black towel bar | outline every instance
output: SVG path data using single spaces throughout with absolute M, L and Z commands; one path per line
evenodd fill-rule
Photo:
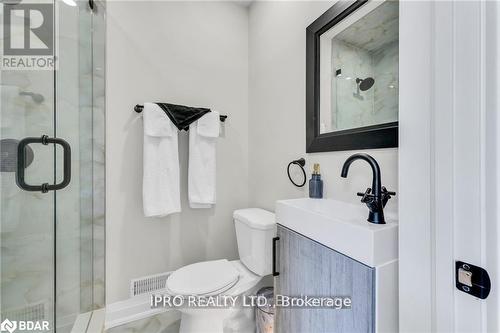
M 134 110 L 135 112 L 140 113 L 143 111 L 144 106 L 142 105 L 137 104 L 136 106 L 135 104 Z M 228 116 L 226 115 L 220 115 L 220 120 L 221 122 L 225 122 L 225 120 L 226 120 Z

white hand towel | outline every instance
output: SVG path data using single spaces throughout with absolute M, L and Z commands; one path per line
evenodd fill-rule
M 159 217 L 164 216 L 181 211 L 180 196 L 179 157 L 178 150 L 178 130 L 159 106 L 154 103 L 144 103 L 143 115 L 144 127 L 143 177 L 143 201 L 144 215 L 147 217 Z
M 213 111 L 206 114 L 198 120 L 190 125 L 189 132 L 189 156 L 188 179 L 188 191 L 189 203 L 191 208 L 209 208 L 216 203 L 216 144 L 220 129 L 219 112 Z

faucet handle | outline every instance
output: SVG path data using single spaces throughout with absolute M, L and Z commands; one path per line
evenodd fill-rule
M 362 197 L 361 202 L 366 203 L 372 200 L 373 199 L 373 195 L 371 193 L 371 188 L 367 188 L 367 189 L 364 193 L 362 192 L 358 192 L 357 195 L 358 196 Z
M 383 185 L 382 188 L 382 203 L 384 208 L 388 201 L 391 197 L 396 195 L 396 192 L 390 191 L 388 191 Z
M 386 186 L 382 186 L 382 194 L 386 195 L 395 196 L 396 194 L 396 192 L 390 191 L 389 191 L 384 187 Z

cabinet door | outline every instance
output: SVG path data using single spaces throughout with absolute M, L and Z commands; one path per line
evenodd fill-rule
M 291 296 L 321 296 L 325 297 L 342 296 L 351 297 L 352 305 L 350 309 L 314 308 L 303 308 L 281 307 L 276 309 L 275 325 L 277 333 L 303 333 L 342 332 L 374 332 L 374 316 L 375 294 L 374 290 L 375 276 L 375 270 L 314 241 L 284 227 L 279 225 L 278 229 L 279 243 L 277 257 L 279 274 L 275 279 L 275 294 Z

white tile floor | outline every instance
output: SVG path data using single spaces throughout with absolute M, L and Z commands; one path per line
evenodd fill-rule
M 170 311 L 132 322 L 112 328 L 106 331 L 106 333 L 179 333 L 180 321 L 178 317 L 174 312 Z

